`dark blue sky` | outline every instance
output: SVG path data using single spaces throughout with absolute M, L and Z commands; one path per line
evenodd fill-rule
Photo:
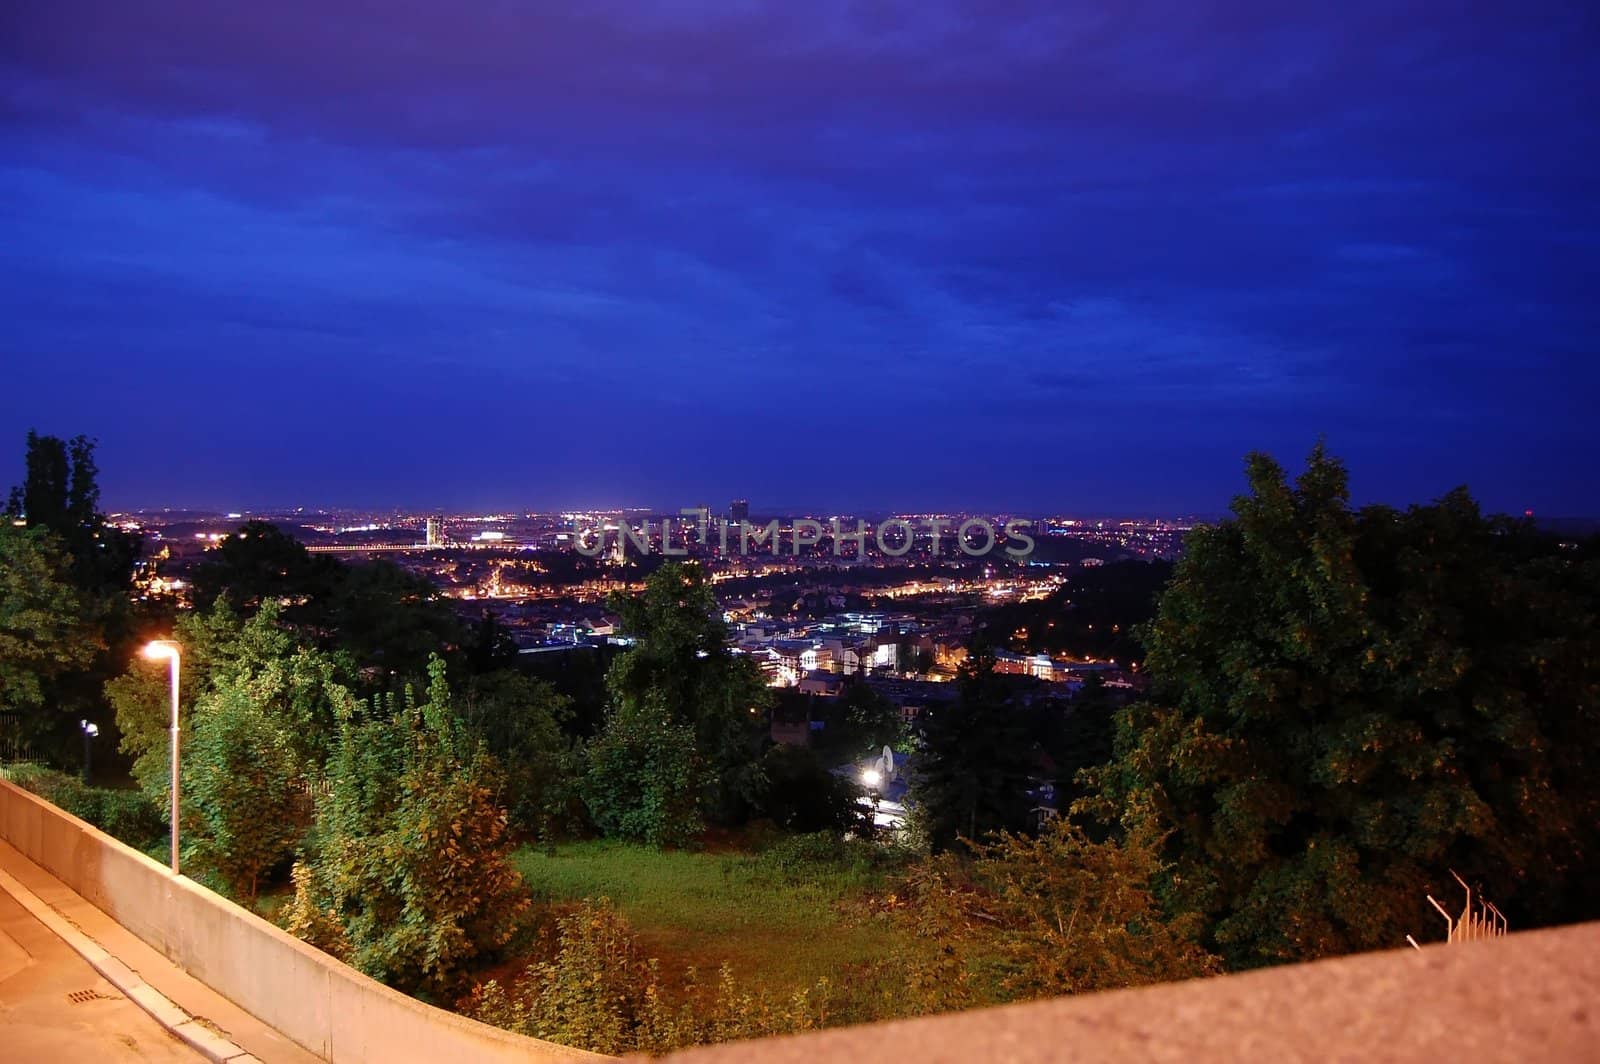
M 108 504 L 248 506 L 339 502 L 487 507 L 714 501 L 878 507 L 950 506 L 1121 511 L 1220 510 L 1241 483 L 1241 455 L 1258 447 L 1296 465 L 1320 433 L 1348 461 L 1360 500 L 1420 501 L 1465 481 L 1490 508 L 1594 514 L 1596 489 L 1600 244 L 1600 20 L 1590 4 L 1407 5 L 1173 4 L 739 2 L 385 3 L 55 0 L 4 5 L 0 28 L 0 476 L 15 480 L 25 429 L 98 435 Z

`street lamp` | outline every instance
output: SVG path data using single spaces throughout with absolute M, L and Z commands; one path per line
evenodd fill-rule
M 84 743 L 84 764 L 82 776 L 84 783 L 89 783 L 92 767 L 92 749 L 91 742 L 100 733 L 97 725 L 82 718 L 80 722 L 80 729 L 83 735 Z
M 167 660 L 169 664 L 171 707 L 170 741 L 171 773 L 171 836 L 170 865 L 174 874 L 179 873 L 179 697 L 180 649 L 178 644 L 171 640 L 154 640 L 143 648 L 143 656 L 151 660 Z

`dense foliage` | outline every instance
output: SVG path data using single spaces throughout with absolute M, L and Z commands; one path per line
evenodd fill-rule
M 520 877 L 507 861 L 512 848 L 506 811 L 496 803 L 497 771 L 493 761 L 470 741 L 453 708 L 442 660 L 431 661 L 426 699 L 418 704 L 409 688 L 396 705 L 357 705 L 342 715 L 340 733 L 327 770 L 332 789 L 320 802 L 308 884 L 316 911 L 330 914 L 348 948 L 347 960 L 359 969 L 401 989 L 441 996 L 456 991 L 471 965 L 509 942 L 531 902 Z
M 1099 778 L 1106 794 L 1099 807 L 1135 824 L 1148 808 L 1173 828 L 1170 900 L 1175 911 L 1203 914 L 1214 945 L 1236 966 L 1395 946 L 1430 921 L 1424 895 L 1444 891 L 1452 868 L 1487 890 L 1518 926 L 1594 915 L 1600 867 L 1600 570 L 1592 549 L 1566 550 L 1523 523 L 1484 518 L 1463 489 L 1425 507 L 1351 509 L 1343 467 L 1319 448 L 1295 484 L 1264 455 L 1249 459 L 1250 493 L 1235 500 L 1233 518 L 1194 533 L 1147 636 L 1154 698 L 1121 716 L 1115 760 Z
M 664 981 L 658 961 L 645 957 L 633 932 L 606 898 L 581 905 L 557 918 L 549 959 L 532 963 L 509 988 L 492 979 L 475 989 L 465 1008 L 475 1018 L 527 1035 L 604 1053 L 661 1052 L 698 1043 L 760 1037 L 812 1029 L 824 1024 L 830 988 L 826 982 L 785 997 L 737 982 L 730 967 L 722 967 L 715 982 L 706 984 L 692 970 L 683 989 L 673 988 Z
M 51 535 L 43 530 L 18 528 L 9 521 L 0 521 L 0 709 L 11 711 L 39 711 L 58 677 L 89 665 L 102 645 L 100 630 L 87 619 L 80 594 L 70 581 L 70 562 Z
M 581 771 L 581 754 L 563 728 L 570 717 L 570 699 L 558 693 L 549 683 L 504 668 L 469 678 L 462 701 L 463 724 L 469 736 L 480 743 L 500 766 L 500 801 L 507 808 L 513 829 L 548 840 L 583 823 L 577 781 Z
M 272 711 L 281 690 L 281 678 L 270 673 L 255 677 L 243 672 L 224 679 L 201 700 L 192 737 L 188 741 L 183 795 L 188 830 L 186 859 L 222 879 L 233 894 L 253 899 L 264 876 L 292 856 L 306 826 L 301 814 L 305 767 L 296 756 L 285 716 Z
M 729 652 L 726 625 L 699 565 L 667 563 L 651 574 L 641 595 L 614 595 L 610 604 L 621 615 L 621 630 L 634 644 L 613 662 L 606 678 L 611 704 L 605 726 L 590 749 L 590 769 L 585 792 L 596 823 L 605 830 L 662 844 L 681 842 L 698 829 L 700 817 L 727 824 L 741 821 L 756 807 L 764 786 L 758 759 L 767 722 L 768 692 L 758 669 L 747 659 Z
M 310 552 L 290 534 L 265 521 L 249 521 L 221 541 L 194 574 L 194 602 L 203 610 L 224 599 L 246 616 L 268 604 L 280 606 L 282 623 L 294 628 L 304 642 L 331 653 L 338 652 L 371 677 L 420 678 L 430 655 L 458 649 L 467 639 L 464 629 L 430 581 L 383 560 L 347 565 Z
M 311 878 L 349 943 L 349 963 L 393 986 L 434 995 L 453 993 L 471 964 L 509 942 L 530 902 L 521 878 L 506 860 L 512 849 L 506 811 L 493 800 L 499 789 L 493 762 L 472 744 L 453 709 L 442 660 L 430 661 L 427 700 L 418 703 L 408 687 L 402 699 L 386 706 L 357 705 L 344 716 L 328 770 L 332 788 L 318 804 Z
M 905 1010 L 922 1013 L 1065 994 L 1123 988 L 1214 973 L 1219 963 L 1197 943 L 1198 918 L 1167 919 L 1156 893 L 1162 870 L 1160 839 L 1147 828 L 1119 840 L 1094 841 L 1067 818 L 1057 818 L 1032 836 L 1001 831 L 962 854 L 950 853 L 916 865 L 891 903 L 892 914 L 912 932 L 916 946 L 903 954 Z
M 110 729 L 100 688 L 130 656 L 142 608 L 128 595 L 139 547 L 138 537 L 110 526 L 98 511 L 99 491 L 94 441 L 82 436 L 70 440 L 29 432 L 26 444 L 24 481 L 13 489 L 1 524 L 5 525 L 0 542 L 0 745 L 19 747 L 54 764 L 75 764 L 80 756 L 80 721 Z
M 976 841 L 992 831 L 1024 829 L 1030 820 L 1029 779 L 1033 764 L 1032 746 L 1022 713 L 1013 700 L 1013 692 L 996 673 L 993 651 L 980 646 L 963 662 L 958 675 L 959 698 L 953 703 L 924 709 L 917 722 L 919 760 L 913 778 L 911 796 L 917 806 L 919 819 L 935 851 L 949 849 L 960 837 Z

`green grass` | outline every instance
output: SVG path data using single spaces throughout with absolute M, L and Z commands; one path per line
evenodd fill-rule
M 611 839 L 564 844 L 551 857 L 527 847 L 512 858 L 536 894 L 556 903 L 608 896 L 637 932 L 647 954 L 660 958 L 668 971 L 692 965 L 708 975 L 725 962 L 732 966 L 737 977 L 777 991 L 808 986 L 825 976 L 837 985 L 862 974 L 895 946 L 897 933 L 879 921 L 857 915 L 862 894 L 884 881 L 883 862 L 864 849 L 827 853 L 825 845 L 798 838 L 759 853 L 663 851 Z

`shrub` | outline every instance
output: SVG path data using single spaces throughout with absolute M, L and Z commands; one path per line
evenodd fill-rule
M 741 989 L 730 966 L 722 966 L 714 983 L 703 984 L 691 968 L 680 994 L 673 994 L 663 983 L 658 960 L 644 958 L 632 930 L 608 900 L 586 901 L 557 920 L 551 958 L 530 965 L 509 988 L 493 979 L 477 987 L 462 1008 L 474 1018 L 523 1034 L 603 1053 L 661 1052 L 693 1044 L 782 1034 L 817 1028 L 826 1022 L 831 986 L 825 981 L 787 998 Z

